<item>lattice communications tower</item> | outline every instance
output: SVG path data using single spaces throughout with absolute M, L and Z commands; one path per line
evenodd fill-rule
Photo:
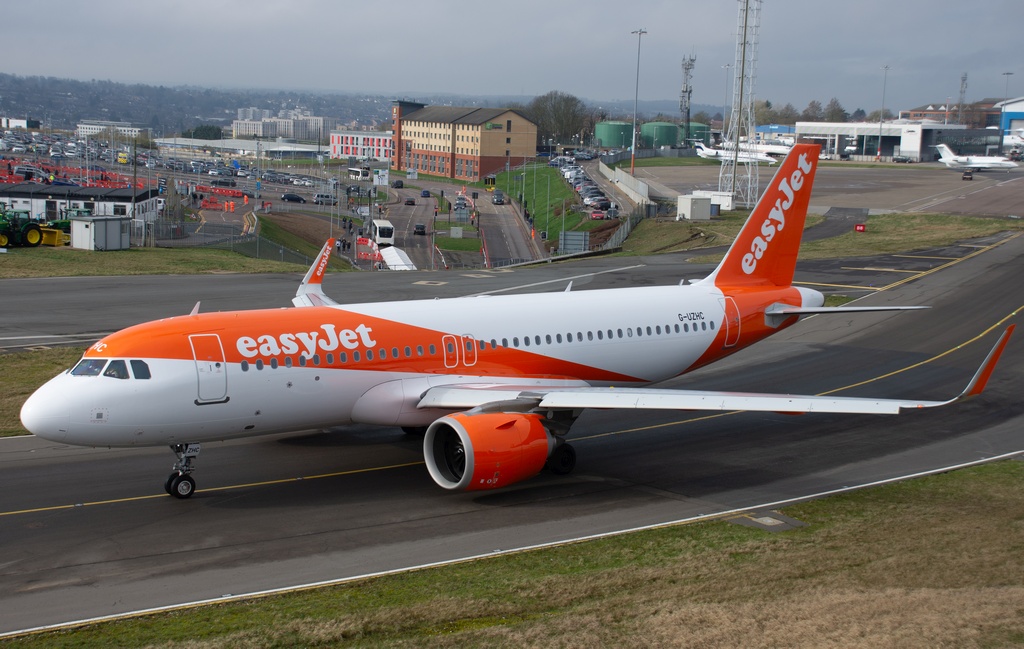
M 753 104 L 761 5 L 761 0 L 739 0 L 738 30 L 735 59 L 732 105 L 726 138 L 726 147 L 731 149 L 734 154 L 721 163 L 719 182 L 719 191 L 733 194 L 735 204 L 747 207 L 752 207 L 759 197 L 758 163 L 749 156 L 741 162 L 739 153 L 746 142 L 753 143 L 756 135 Z

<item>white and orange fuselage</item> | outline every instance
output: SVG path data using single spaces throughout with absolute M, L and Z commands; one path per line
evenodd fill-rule
M 152 378 L 61 374 L 31 398 L 49 404 L 27 423 L 60 441 L 101 446 L 159 445 L 214 440 L 352 423 L 424 427 L 445 413 L 417 407 L 427 389 L 444 385 L 507 385 L 524 389 L 593 386 L 641 386 L 666 380 L 723 357 L 776 331 L 756 315 L 773 303 L 820 307 L 820 293 L 791 287 L 726 297 L 718 288 L 699 284 L 494 297 L 480 297 L 188 315 L 137 325 L 108 336 L 87 350 L 85 359 L 116 359 L 144 361 Z

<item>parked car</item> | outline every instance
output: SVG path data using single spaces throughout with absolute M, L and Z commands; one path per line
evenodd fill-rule
M 407 205 L 416 205 L 416 201 L 414 197 L 409 197 L 404 200 L 404 204 Z
M 962 180 L 973 180 L 973 174 L 972 170 L 965 170 L 962 175 Z
M 914 162 L 910 156 L 902 155 L 896 155 L 892 157 L 892 161 L 896 163 L 909 163 Z
M 426 235 L 427 233 L 425 224 L 414 224 L 414 235 Z
M 281 200 L 286 202 L 305 203 L 308 201 L 301 196 L 297 194 L 291 193 L 286 193 L 282 195 Z
M 605 220 L 606 216 L 605 212 L 596 210 L 590 213 L 591 220 Z

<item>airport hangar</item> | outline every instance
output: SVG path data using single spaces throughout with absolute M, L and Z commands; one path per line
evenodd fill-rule
M 923 121 L 895 120 L 881 123 L 855 122 L 797 122 L 795 134 L 797 143 L 822 143 L 822 155 L 848 157 L 852 160 L 871 161 L 878 159 L 879 139 L 881 135 L 881 160 L 890 162 L 894 156 L 904 156 L 913 162 L 934 161 L 938 156 L 932 147 L 945 143 L 958 154 L 984 155 L 990 151 L 997 152 L 1000 146 L 1000 131 L 996 129 L 973 129 L 962 125 Z

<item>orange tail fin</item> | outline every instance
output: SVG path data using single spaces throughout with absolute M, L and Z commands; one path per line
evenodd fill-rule
M 704 282 L 712 282 L 719 287 L 759 285 L 791 286 L 818 160 L 820 145 L 797 144 L 793 147 L 752 211 L 750 216 L 719 266 Z

